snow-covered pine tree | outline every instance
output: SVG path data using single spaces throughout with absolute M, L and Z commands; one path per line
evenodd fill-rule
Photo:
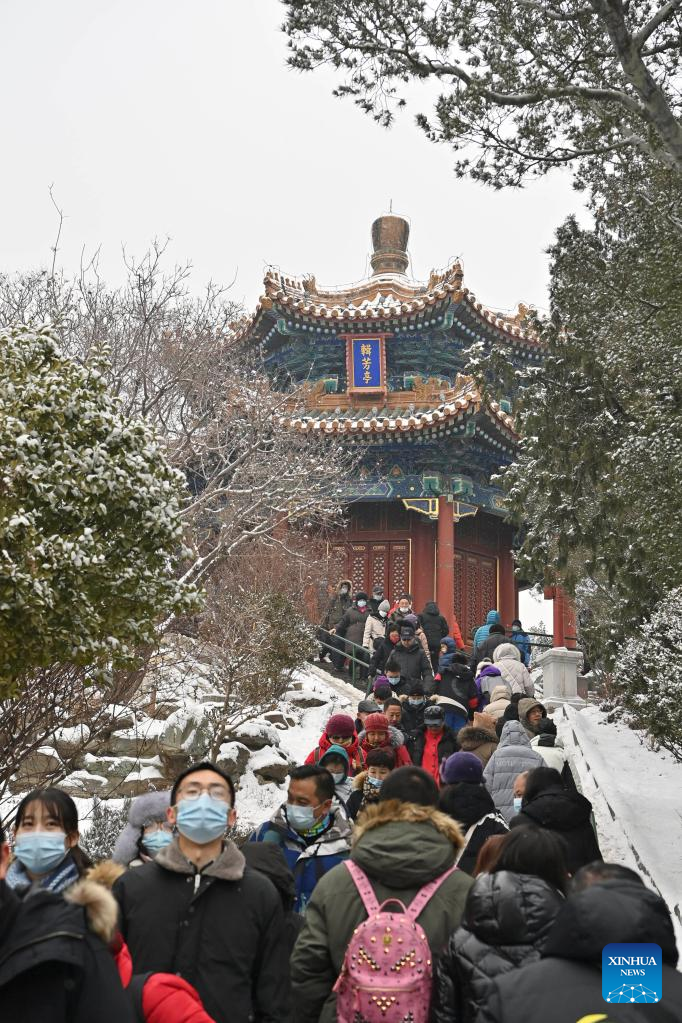
M 116 841 L 126 825 L 131 801 L 129 797 L 124 799 L 122 805 L 118 806 L 109 801 L 101 799 L 95 796 L 88 826 L 83 835 L 80 844 L 92 860 L 96 862 L 110 857 Z
M 56 662 L 99 668 L 129 663 L 137 646 L 154 641 L 158 618 L 193 608 L 196 598 L 194 588 L 177 580 L 174 567 L 184 548 L 180 509 L 186 489 L 183 475 L 170 466 L 152 428 L 144 420 L 125 417 L 105 384 L 103 356 L 81 363 L 63 355 L 52 328 L 17 327 L 0 332 L 0 697 L 16 691 L 23 675 Z
M 672 753 L 678 761 L 682 761 L 682 586 L 670 591 L 657 605 L 650 617 L 646 619 L 620 650 L 616 659 L 615 679 L 623 700 L 623 705 L 633 725 L 645 729 L 656 744 Z

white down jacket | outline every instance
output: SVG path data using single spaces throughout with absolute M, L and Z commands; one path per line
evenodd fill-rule
M 493 651 L 493 662 L 500 671 L 502 680 L 510 687 L 512 695 L 518 693 L 527 696 L 534 696 L 534 685 L 528 670 L 522 662 L 519 649 L 513 643 L 502 643 Z

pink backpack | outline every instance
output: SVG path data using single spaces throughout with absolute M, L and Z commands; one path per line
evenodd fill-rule
M 391 898 L 380 906 L 366 874 L 353 861 L 345 860 L 345 865 L 358 889 L 368 916 L 355 930 L 346 951 L 341 972 L 334 987 L 337 997 L 337 1023 L 427 1023 L 431 998 L 432 976 L 432 958 L 430 948 L 422 927 L 417 922 L 417 918 L 445 879 L 456 870 L 454 866 L 422 888 L 407 909 L 400 900 Z M 384 907 L 395 902 L 403 911 L 398 913 L 387 912 Z

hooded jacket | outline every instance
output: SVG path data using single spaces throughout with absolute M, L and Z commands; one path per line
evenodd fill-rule
M 508 685 L 496 685 L 491 692 L 491 701 L 485 708 L 485 712 L 496 720 L 502 717 L 511 702 L 511 693 Z
M 491 757 L 484 771 L 484 779 L 497 808 L 508 822 L 514 814 L 513 805 L 513 786 L 515 778 L 521 773 L 545 765 L 538 752 L 531 749 L 529 739 L 519 721 L 507 721 L 504 726 L 498 747 Z
M 351 793 L 352 789 L 352 782 L 350 774 L 350 760 L 349 755 L 345 747 L 335 744 L 331 744 L 326 752 L 320 758 L 318 762 L 320 766 L 327 767 L 325 760 L 328 756 L 333 756 L 343 761 L 344 765 L 343 779 L 339 782 L 335 782 L 335 791 L 336 797 L 344 806 Z
M 351 744 L 344 748 L 349 758 L 350 772 L 351 777 L 360 770 L 364 770 L 365 762 L 364 753 L 360 748 L 357 734 L 356 733 Z M 322 732 L 318 745 L 306 758 L 304 762 L 306 765 L 313 764 L 317 765 L 324 754 L 328 752 L 332 744 L 326 732 Z
M 442 639 L 449 635 L 449 627 L 447 621 L 441 613 L 435 602 L 427 602 L 422 613 L 418 616 L 420 625 L 424 632 L 426 637 L 429 648 L 432 652 L 439 649 Z
M 276 844 L 282 851 L 294 878 L 296 891 L 294 909 L 297 913 L 304 914 L 316 885 L 324 874 L 348 857 L 350 849 L 351 826 L 345 812 L 339 809 L 331 811 L 328 827 L 313 838 L 307 839 L 289 825 L 286 814 L 286 803 L 276 810 L 272 817 L 251 834 L 248 842 L 263 842 Z
M 548 1023 L 572 1023 L 591 1019 L 605 1023 L 679 1023 L 682 1003 L 682 976 L 676 971 L 677 951 L 670 913 L 660 897 L 636 881 L 604 881 L 568 898 L 558 914 L 545 942 L 540 961 L 498 978 L 492 985 L 480 1015 L 480 1023 Z M 661 1003 L 642 1005 L 606 1004 L 602 996 L 602 949 L 613 942 L 624 943 L 637 942 L 658 944 L 662 948 L 663 968 L 663 997 Z
M 502 679 L 509 687 L 512 693 L 522 693 L 528 697 L 532 697 L 534 693 L 534 685 L 528 670 L 522 662 L 519 649 L 512 643 L 504 641 L 496 647 L 492 654 L 493 663 L 500 671 Z
M 391 750 L 395 756 L 395 767 L 407 766 L 412 763 L 408 750 L 405 744 L 405 736 L 403 732 L 394 726 L 389 725 L 388 732 L 388 737 L 385 743 L 380 746 L 370 746 L 367 740 L 366 733 L 363 729 L 359 736 L 360 747 L 364 756 L 373 749 L 384 748 Z
M 367 807 L 355 827 L 351 857 L 367 875 L 380 904 L 392 896 L 409 905 L 419 890 L 451 867 L 462 841 L 459 827 L 447 816 L 432 808 L 391 800 Z M 291 960 L 295 1020 L 300 1023 L 336 1023 L 335 995 L 332 990 L 342 966 L 346 948 L 355 929 L 366 917 L 364 906 L 350 874 L 343 865 L 329 872 L 318 885 L 308 908 L 303 928 Z M 441 886 L 418 917 L 434 955 L 443 947 L 462 916 L 465 900 L 472 881 L 462 871 L 455 871 Z
M 107 947 L 116 929 L 117 908 L 114 898 L 101 886 L 89 880 L 80 880 L 63 896 L 46 891 L 37 891 L 22 901 L 4 882 L 0 880 L 0 1006 L 3 1020 L 27 1023 L 132 1023 L 134 1018 L 131 1006 L 119 979 L 114 960 Z
M 510 640 L 520 651 L 522 663 L 527 667 L 530 667 L 531 653 L 531 641 L 528 633 L 521 629 L 515 628 L 512 625 L 512 630 Z
M 432 692 L 434 679 L 430 659 L 425 653 L 419 641 L 415 639 L 406 647 L 399 642 L 393 649 L 390 655 L 390 661 L 400 668 L 401 680 L 395 691 L 397 695 L 407 695 L 415 682 L 422 682 L 427 693 Z
M 542 711 L 543 718 L 547 716 L 544 706 L 538 701 L 530 697 L 526 697 L 518 701 L 518 719 L 524 728 L 530 740 L 539 734 L 537 728 L 530 723 L 528 719 L 528 715 L 533 709 L 538 708 Z
M 587 798 L 576 792 L 569 792 L 559 786 L 545 790 L 523 805 L 512 826 L 533 825 L 553 831 L 564 840 L 566 853 L 566 865 L 569 873 L 574 874 L 581 867 L 593 861 L 603 859 L 591 821 L 592 804 Z
M 456 736 L 461 751 L 474 753 L 481 761 L 485 768 L 490 758 L 498 747 L 498 738 L 496 733 L 480 726 L 468 725 L 461 729 Z
M 486 623 L 478 628 L 475 633 L 473 641 L 474 655 L 476 655 L 477 650 L 488 637 L 491 624 L 502 624 L 498 610 L 490 610 L 487 614 L 486 619 Z
M 459 868 L 472 876 L 481 847 L 490 836 L 507 834 L 509 826 L 496 809 L 492 798 L 485 785 L 461 782 L 446 787 L 443 792 L 447 792 L 448 800 L 447 812 L 460 826 L 466 842 L 465 848 L 458 862 Z M 467 834 L 472 825 L 477 825 L 467 839 Z
M 112 855 L 114 861 L 125 866 L 131 865 L 134 860 L 138 866 L 141 862 L 139 846 L 142 840 L 144 828 L 153 823 L 166 820 L 166 811 L 169 805 L 170 790 L 155 792 L 143 793 L 132 800 L 128 814 L 128 821 L 123 831 L 117 839 Z
M 463 922 L 451 938 L 437 966 L 433 1016 L 436 1023 L 474 1023 L 496 977 L 538 960 L 547 936 L 564 901 L 563 896 L 544 880 L 535 876 L 501 871 L 496 873 L 479 875 L 468 896 Z
M 261 873 L 246 866 L 244 856 L 230 840 L 226 842 L 218 858 L 198 872 L 181 851 L 176 838 L 153 861 L 126 872 L 114 885 L 114 894 L 119 903 L 121 933 L 128 946 L 137 972 L 176 973 L 195 987 L 208 1013 L 218 1023 L 280 1023 L 284 1018 L 288 1002 L 286 937 L 281 899 L 272 882 Z

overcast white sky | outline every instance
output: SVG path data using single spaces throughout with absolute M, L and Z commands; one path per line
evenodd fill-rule
M 236 277 L 233 296 L 254 307 L 267 263 L 294 273 L 313 272 L 321 284 L 344 284 L 366 273 L 371 221 L 389 206 L 410 218 L 412 273 L 420 279 L 458 255 L 464 260 L 465 282 L 487 306 L 511 310 L 519 300 L 546 306 L 547 249 L 557 223 L 582 204 L 566 177 L 556 174 L 519 191 L 494 192 L 453 177 L 451 152 L 428 143 L 413 125 L 414 109 L 403 114 L 393 130 L 383 130 L 353 106 L 330 95 L 334 79 L 328 72 L 302 76 L 286 69 L 286 40 L 279 30 L 283 15 L 278 0 L 4 0 L 0 6 L 0 94 L 3 98 L 2 160 L 0 164 L 0 270 L 11 271 L 49 264 L 57 222 L 48 194 L 50 184 L 67 216 L 59 258 L 68 271 L 77 269 L 81 253 L 101 246 L 103 273 L 113 283 L 121 277 L 121 246 L 140 256 L 153 237 L 170 237 L 172 260 L 193 262 L 197 291 L 207 278 L 224 284 Z M 530 603 L 523 610 L 537 620 Z
M 268 262 L 294 273 L 313 272 L 322 284 L 343 284 L 360 278 L 366 271 L 371 221 L 393 202 L 393 210 L 410 216 L 412 271 L 420 279 L 455 256 L 464 258 L 465 281 L 488 306 L 510 310 L 520 300 L 546 306 L 547 262 L 544 252 L 560 219 L 581 203 L 566 177 L 556 175 L 519 191 L 497 193 L 454 178 L 450 151 L 427 142 L 413 125 L 413 109 L 390 132 L 380 128 L 350 103 L 333 99 L 331 74 L 300 75 L 287 69 L 285 38 L 278 29 L 283 15 L 278 0 L 4 0 L 0 7 L 0 93 L 3 97 L 3 157 L 0 167 L 0 269 L 7 271 L 48 264 L 57 221 L 47 193 L 50 183 L 67 216 L 60 258 L 68 270 L 77 268 L 81 251 L 102 246 L 102 266 L 109 281 L 119 278 L 121 245 L 139 256 L 152 238 L 170 236 L 172 260 L 193 262 L 197 287 L 208 278 L 225 284 L 235 276 L 234 297 L 254 306 Z

